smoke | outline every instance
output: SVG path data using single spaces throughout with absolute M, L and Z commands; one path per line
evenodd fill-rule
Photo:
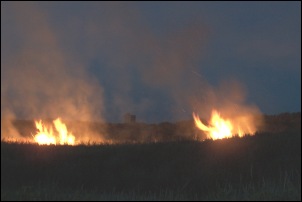
M 160 94 L 165 95 L 169 103 L 170 109 L 168 110 L 175 119 L 180 116 L 179 111 L 183 109 L 188 110 L 189 104 L 187 100 L 200 88 L 203 88 L 203 82 L 191 72 L 196 72 L 198 63 L 202 57 L 202 52 L 207 39 L 208 29 L 201 20 L 197 18 L 183 19 L 173 25 L 168 22 L 159 23 L 161 31 L 153 30 L 150 23 L 137 6 L 136 4 L 130 2 L 120 3 L 94 3 L 93 7 L 89 7 L 89 11 L 84 11 L 85 21 L 71 14 L 70 20 L 79 22 L 68 31 L 62 31 L 61 37 L 61 41 L 69 46 L 74 46 L 73 50 L 78 50 L 77 45 L 85 49 L 80 54 L 76 51 L 72 53 L 85 61 L 96 60 L 98 65 L 95 68 L 102 80 L 102 83 L 110 87 L 110 92 L 105 92 L 106 109 L 113 113 L 122 114 L 128 112 L 141 114 L 152 113 L 157 104 L 151 95 L 146 97 L 144 91 L 151 91 L 156 92 L 155 97 Z M 75 38 L 71 41 L 66 37 L 71 35 Z M 139 99 L 136 98 L 139 90 Z M 84 43 L 81 39 L 85 36 Z M 72 33 L 78 33 L 75 37 Z M 133 91 L 136 91 L 136 95 L 133 95 Z
M 12 122 L 15 118 L 14 114 L 13 114 L 9 111 L 2 112 L 4 118 L 1 118 L 1 140 L 24 140 L 24 137 L 22 137 L 17 129 L 13 126 Z
M 238 126 L 244 133 L 254 134 L 258 128 L 262 126 L 263 122 L 263 118 L 261 112 L 257 106 L 253 104 L 246 102 L 246 92 L 247 92 L 242 84 L 235 80 L 230 80 L 226 81 L 222 81 L 219 87 L 211 87 L 205 92 L 207 93 L 202 95 L 198 101 L 193 102 L 195 107 L 195 111 L 200 115 L 208 120 L 209 120 L 213 109 L 217 110 L 222 117 L 227 119 L 234 123 L 234 130 L 236 131 Z
M 136 88 L 135 84 L 147 86 L 146 88 L 160 92 L 166 95 L 170 98 L 169 102 L 169 111 L 175 120 L 179 120 L 184 114 L 191 116 L 192 111 L 198 111 L 202 117 L 209 117 L 213 108 L 217 109 L 224 117 L 228 117 L 243 126 L 247 123 L 254 123 L 251 130 L 254 131 L 262 123 L 261 113 L 257 106 L 252 104 L 246 103 L 246 91 L 240 83 L 236 81 L 222 82 L 220 87 L 211 86 L 203 75 L 199 73 L 200 67 L 200 61 L 203 57 L 207 46 L 208 36 L 211 31 L 203 21 L 196 17 L 178 21 L 177 25 L 166 23 L 168 24 L 158 22 L 162 32 L 156 32 L 149 23 L 146 18 L 134 4 L 130 3 L 120 3 L 118 4 L 106 4 L 104 13 L 100 11 L 98 6 L 98 12 L 92 12 L 90 20 L 85 30 L 89 30 L 87 34 L 89 41 L 95 42 L 93 48 L 88 48 L 88 52 L 96 58 L 98 57 L 105 58 L 103 62 L 104 66 L 99 66 L 101 72 L 106 65 L 113 73 L 111 78 L 114 91 L 110 100 L 116 109 L 116 113 L 123 114 L 128 111 L 138 113 L 141 111 L 145 114 L 151 113 L 150 109 L 156 110 L 152 98 L 147 98 L 139 102 L 132 97 L 131 91 Z M 136 81 L 138 76 L 139 82 Z
M 8 32 L 15 31 L 16 37 L 19 40 L 10 56 L 1 62 L 1 107 L 10 113 L 0 113 L 2 118 L 6 119 L 7 114 L 12 118 L 16 117 L 26 119 L 53 119 L 60 117 L 64 120 L 73 120 L 88 121 L 95 120 L 102 121 L 103 106 L 102 99 L 103 90 L 97 83 L 95 79 L 88 75 L 80 63 L 77 62 L 62 50 L 58 43 L 56 33 L 51 27 L 47 17 L 41 10 L 31 3 L 7 3 L 0 8 L 5 12 L 2 15 L 4 23 L 12 23 L 13 30 L 7 30 Z M 89 135 L 91 140 L 98 140 L 102 138 L 98 135 L 90 133 Z M 3 48 L 1 45 L 1 54 L 6 51 L 10 44 L 6 42 Z M 83 132 L 87 132 L 88 129 L 83 128 L 79 133 Z M 1 42 L 9 38 L 1 38 Z M 15 131 L 9 131 L 9 136 Z M 4 136 L 8 133 L 0 133 Z M 11 41 L 12 45 L 15 42 Z
M 209 115 L 212 108 L 216 108 L 223 114 L 234 117 L 241 115 L 254 114 L 261 114 L 256 106 L 246 104 L 244 92 L 238 84 L 223 84 L 221 88 L 212 87 L 198 70 L 205 50 L 209 32 L 209 28 L 198 18 L 177 19 L 178 22 L 174 24 L 164 18 L 159 23 L 161 31 L 156 31 L 134 2 L 82 2 L 72 5 L 66 2 L 61 4 L 53 3 L 7 3 L 1 5 L 1 26 L 9 27 L 9 30 L 2 29 L 1 36 L 1 56 L 5 56 L 1 60 L 1 109 L 7 110 L 12 118 L 16 117 L 30 119 L 49 118 L 54 119 L 60 116 L 63 120 L 104 121 L 104 114 L 114 114 L 119 117 L 128 112 L 142 114 L 147 114 L 152 112 L 157 105 L 151 95 L 144 97 L 145 91 L 159 92 L 169 98 L 169 111 L 176 120 L 186 114 L 191 116 L 191 111 L 195 111 L 204 116 Z M 74 128 L 86 140 L 90 138 L 103 140 L 104 137 L 81 124 Z M 134 98 L 133 94 L 134 89 L 138 89 L 139 99 Z M 6 113 L 1 113 L 2 118 L 6 117 Z M 10 130 L 9 135 L 16 132 Z M 104 89 L 103 85 L 111 88 Z M 94 134 L 88 136 L 83 134 Z

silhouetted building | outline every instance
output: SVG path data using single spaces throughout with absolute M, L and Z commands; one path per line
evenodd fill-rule
M 136 121 L 136 116 L 129 113 L 128 113 L 124 115 L 124 123 L 135 123 Z

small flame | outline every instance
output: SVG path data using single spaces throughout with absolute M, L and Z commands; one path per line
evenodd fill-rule
M 193 116 L 195 123 L 196 127 L 203 131 L 207 134 L 207 138 L 210 139 L 216 140 L 217 139 L 229 138 L 234 136 L 238 136 L 241 137 L 248 133 L 252 135 L 255 131 L 251 130 L 251 127 L 249 127 L 249 123 L 243 118 L 238 118 L 237 122 L 237 124 L 235 120 L 231 120 L 222 118 L 219 113 L 215 110 L 212 110 L 211 119 L 209 125 L 210 126 L 207 126 L 201 122 L 199 116 L 194 113 L 193 112 Z
M 54 135 L 53 128 L 51 127 L 47 127 L 43 124 L 41 120 L 39 121 L 35 121 L 36 127 L 37 128 L 39 132 L 34 136 L 34 141 L 41 145 L 59 144 L 64 145 L 64 144 L 73 145 L 75 144 L 75 138 L 73 134 L 68 132 L 66 125 L 63 123 L 62 122 L 60 118 L 57 118 L 57 119 L 53 121 L 55 128 L 59 135 L 57 136 Z

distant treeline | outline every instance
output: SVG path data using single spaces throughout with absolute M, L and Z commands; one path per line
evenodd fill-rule
M 82 128 L 84 127 L 89 128 L 89 130 L 101 135 L 107 140 L 124 143 L 125 142 L 154 142 L 188 140 L 198 140 L 205 139 L 205 134 L 196 128 L 193 120 L 183 120 L 185 121 L 173 122 L 164 122 L 155 124 L 136 122 L 138 123 L 109 123 L 87 122 L 74 122 L 66 121 L 66 124 L 69 130 L 77 136 L 82 134 L 77 134 L 78 128 Z M 276 115 L 264 115 L 264 124 L 258 129 L 257 133 L 265 132 L 276 133 L 280 133 L 285 131 L 289 131 L 293 132 L 297 131 L 301 131 L 301 112 L 295 113 L 284 113 Z M 34 121 L 30 120 L 15 120 L 13 124 L 22 136 L 26 137 L 36 133 Z M 50 119 L 45 122 L 51 123 Z
M 297 112 L 293 113 L 284 113 L 276 115 L 264 115 L 264 123 L 263 127 L 259 129 L 262 132 L 269 132 L 278 133 L 286 131 L 290 131 L 294 132 L 297 131 L 301 131 L 301 112 Z

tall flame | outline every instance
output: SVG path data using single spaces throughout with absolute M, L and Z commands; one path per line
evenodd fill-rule
M 75 144 L 75 138 L 73 134 L 68 132 L 66 125 L 62 122 L 60 118 L 55 119 L 53 122 L 56 130 L 58 134 L 58 136 L 55 135 L 52 127 L 47 127 L 43 124 L 41 120 L 39 121 L 35 121 L 36 127 L 38 129 L 38 133 L 34 136 L 34 141 L 41 145 L 59 144 L 64 145 L 64 144 L 73 145 Z
M 248 125 L 250 125 L 249 120 L 244 117 L 241 117 L 233 120 L 227 119 L 222 118 L 219 113 L 215 110 L 212 110 L 211 118 L 209 123 L 209 127 L 204 124 L 203 124 L 199 117 L 199 116 L 194 113 L 193 112 L 193 116 L 195 123 L 196 127 L 203 131 L 207 134 L 207 138 L 210 139 L 216 140 L 217 139 L 229 138 L 235 136 L 243 137 L 246 134 L 254 134 L 255 130 L 251 127 Z

